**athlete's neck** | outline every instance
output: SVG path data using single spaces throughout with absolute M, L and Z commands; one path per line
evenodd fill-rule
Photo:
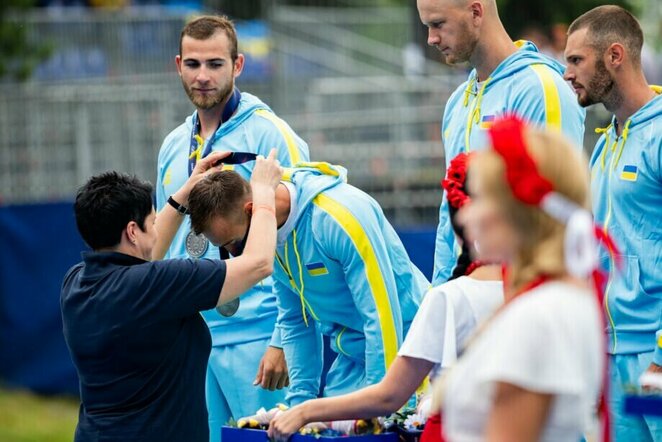
M 484 35 L 489 36 L 489 38 L 482 38 L 477 44 L 469 60 L 470 65 L 476 69 L 477 74 L 479 81 L 485 81 L 504 60 L 518 50 L 517 46 L 513 42 L 501 24 L 492 24 L 493 30 L 486 30 Z
M 656 93 L 649 86 L 642 72 L 638 71 L 631 74 L 616 83 L 614 88 L 616 90 L 614 95 L 618 95 L 618 99 L 613 101 L 605 100 L 604 103 L 605 107 L 615 115 L 617 123 L 617 133 L 620 135 L 626 121 L 635 113 L 656 96 Z
M 281 183 L 276 189 L 275 200 L 275 205 L 277 224 L 278 229 L 283 225 L 284 225 L 288 218 L 290 213 L 291 203 L 290 205 L 291 197 L 289 191 L 285 185 Z

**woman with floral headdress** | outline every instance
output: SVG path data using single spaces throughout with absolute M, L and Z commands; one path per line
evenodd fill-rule
M 585 160 L 560 134 L 527 128 L 518 118 L 509 117 L 495 123 L 489 131 L 492 148 L 476 154 L 472 161 L 469 185 L 473 202 L 459 213 L 469 239 L 477 242 L 480 259 L 504 262 L 504 282 L 505 304 L 477 333 L 456 365 L 441 377 L 435 387 L 435 406 L 441 406 L 445 439 L 451 441 L 578 441 L 594 421 L 593 417 L 604 376 L 604 349 L 601 312 L 594 288 L 601 286 L 597 270 L 597 244 L 596 229 L 586 208 L 588 201 L 588 168 Z M 603 438 L 608 439 L 607 416 L 603 415 Z M 604 400 L 600 400 L 600 410 L 604 412 Z
M 451 365 L 478 324 L 493 313 L 503 302 L 503 291 L 500 266 L 471 260 L 469 243 L 464 239 L 463 229 L 456 222 L 457 211 L 471 200 L 465 189 L 469 155 L 462 153 L 452 160 L 442 185 L 448 198 L 451 223 L 462 245 L 462 250 L 450 281 L 430 290 L 425 296 L 397 357 L 380 383 L 365 388 L 345 395 L 308 401 L 285 412 L 273 411 L 278 414 L 270 423 L 269 436 L 277 440 L 287 440 L 289 436 L 308 423 L 383 416 L 394 412 L 407 402 L 429 374 L 433 379 L 441 368 Z

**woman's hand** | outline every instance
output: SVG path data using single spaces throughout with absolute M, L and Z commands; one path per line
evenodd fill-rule
M 266 159 L 259 155 L 256 160 L 256 164 L 252 172 L 250 183 L 253 191 L 257 188 L 269 188 L 275 191 L 283 175 L 283 170 L 279 162 L 276 158 L 276 149 L 272 149 Z
M 304 416 L 303 407 L 304 403 L 286 411 L 279 413 L 271 420 L 268 431 L 269 438 L 273 441 L 284 442 L 288 440 L 291 435 L 295 433 L 307 423 Z
M 212 166 L 232 153 L 228 151 L 220 151 L 218 152 L 212 152 L 204 158 L 196 162 L 196 165 L 190 176 L 183 186 L 173 195 L 173 198 L 182 205 L 188 207 L 188 197 L 195 184 L 209 174 L 221 171 L 223 166 L 222 161 L 215 166 Z

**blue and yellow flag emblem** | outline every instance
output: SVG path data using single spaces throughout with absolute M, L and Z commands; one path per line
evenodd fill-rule
M 306 264 L 305 266 L 308 272 L 311 276 L 320 276 L 328 274 L 328 270 L 321 261 L 316 263 Z
M 480 127 L 483 129 L 489 129 L 493 124 L 497 116 L 493 115 L 486 115 L 484 116 L 483 116 L 480 123 Z
M 638 174 L 638 169 L 636 166 L 632 165 L 625 165 L 620 175 L 620 179 L 623 180 L 627 181 L 631 181 L 633 182 L 637 180 Z

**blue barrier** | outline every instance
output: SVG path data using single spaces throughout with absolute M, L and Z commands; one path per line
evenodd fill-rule
M 78 380 L 63 338 L 59 302 L 60 288 L 63 276 L 70 267 L 80 261 L 80 254 L 86 247 L 77 232 L 71 202 L 41 204 L 8 206 L 0 207 L 0 380 L 9 385 L 26 388 L 42 393 L 67 393 L 78 394 Z M 434 247 L 434 228 L 405 230 L 397 230 L 412 260 L 429 278 L 431 273 Z
M 59 302 L 60 285 L 65 272 L 80 259 L 80 253 L 85 247 L 76 230 L 71 203 L 9 206 L 0 208 L 0 353 L 0 376 L 7 384 L 24 387 L 43 393 L 57 393 L 61 392 L 78 393 L 78 381 L 63 338 Z

